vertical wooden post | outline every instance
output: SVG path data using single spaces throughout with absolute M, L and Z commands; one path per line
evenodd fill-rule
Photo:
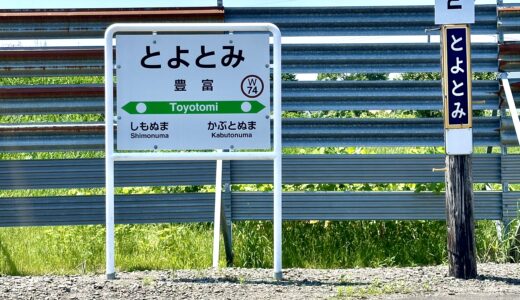
M 446 158 L 446 209 L 448 240 L 448 249 L 449 275 L 457 278 L 468 279 L 477 277 L 475 233 L 473 211 L 473 190 L 472 186 L 471 155 L 447 155 Z

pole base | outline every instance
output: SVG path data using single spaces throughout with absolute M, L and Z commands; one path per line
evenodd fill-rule
M 116 278 L 116 277 L 115 273 L 107 273 L 106 275 L 108 280 L 115 280 Z
M 283 279 L 283 273 L 281 272 L 275 272 L 274 275 L 275 280 L 280 281 Z

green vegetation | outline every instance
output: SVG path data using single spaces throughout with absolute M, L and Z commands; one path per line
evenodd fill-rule
M 330 268 L 433 265 L 446 263 L 446 230 L 444 221 L 284 221 L 283 232 L 283 267 Z M 104 273 L 104 226 L 98 225 L 82 226 L 31 227 L 21 228 L 0 228 L 0 274 L 23 275 L 44 274 Z M 180 224 L 116 225 L 116 264 L 119 270 L 206 268 L 211 267 L 212 223 Z M 233 223 L 233 235 L 236 267 L 272 267 L 272 223 L 262 221 L 244 221 Z M 506 261 L 508 240 L 501 242 L 497 239 L 494 224 L 490 221 L 477 221 L 476 227 L 479 262 L 495 261 L 500 262 Z M 223 245 L 220 265 L 225 266 Z
M 283 267 L 331 268 L 429 265 L 446 263 L 446 226 L 444 221 L 287 221 L 283 227 Z M 75 226 L 0 228 L 0 274 L 64 274 L 94 272 L 104 272 L 104 226 L 100 225 Z M 212 223 L 190 224 L 160 224 L 116 225 L 116 266 L 121 270 L 204 268 L 211 267 Z M 264 221 L 233 222 L 233 244 L 235 255 L 235 267 L 272 267 L 272 223 Z M 442 183 L 423 184 L 317 184 L 285 185 L 285 191 L 393 191 L 440 192 L 445 188 Z M 508 252 L 509 246 L 513 241 L 513 232 L 502 241 L 498 239 L 493 221 L 477 221 L 476 226 L 478 257 L 480 262 L 493 261 L 502 262 L 517 254 Z M 418 154 L 444 154 L 443 147 L 389 148 L 340 147 L 321 147 L 317 148 L 287 148 L 283 151 L 288 154 L 384 154 L 395 153 Z M 335 118 L 351 117 L 374 118 L 392 118 L 437 117 L 440 112 L 392 111 L 321 111 L 317 112 L 286 112 L 284 117 Z M 0 85 L 85 84 L 99 84 L 103 82 L 103 77 L 57 77 L 53 78 L 0 78 Z M 104 120 L 102 115 L 75 115 L 0 116 L 0 123 L 37 122 L 83 122 Z M 0 159 L 55 159 L 100 158 L 105 154 L 100 151 L 29 153 L 0 153 Z M 376 282 L 370 286 L 358 287 L 345 286 L 338 289 L 338 297 L 360 297 L 393 293 L 405 293 L 408 288 L 399 284 L 390 286 Z M 68 195 L 101 195 L 105 190 L 101 188 L 89 189 L 57 189 L 0 191 L 0 197 L 18 197 Z M 215 188 L 211 186 L 189 187 L 128 187 L 116 189 L 119 194 L 193 192 L 212 192 Z M 388 74 L 332 74 L 320 74 L 319 80 L 388 80 Z M 402 74 L 401 80 L 433 80 L 438 78 L 438 74 L 432 73 Z M 272 185 L 233 185 L 233 191 L 271 191 Z M 500 190 L 502 186 L 477 184 L 474 190 Z M 480 79 L 493 79 L 494 73 L 478 75 Z M 294 74 L 284 74 L 284 80 L 295 80 Z M 143 278 L 143 285 L 154 283 L 148 278 Z M 487 148 L 476 148 L 476 153 L 485 153 Z M 509 153 L 520 153 L 520 148 L 512 148 Z M 520 190 L 519 185 L 511 185 L 510 190 Z M 222 253 L 220 265 L 226 264 Z M 500 150 L 496 147 L 492 150 L 496 153 Z M 518 220 L 511 227 L 518 226 Z
M 336 297 L 333 299 L 356 298 L 363 298 L 395 294 L 409 294 L 413 292 L 418 292 L 418 290 L 426 290 L 426 291 L 430 289 L 427 283 L 422 287 L 412 286 L 407 285 L 404 281 L 400 281 L 388 283 L 383 283 L 377 279 L 371 283 L 367 285 L 356 286 L 348 285 L 344 287 L 339 287 Z

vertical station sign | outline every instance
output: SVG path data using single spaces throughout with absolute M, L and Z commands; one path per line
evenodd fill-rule
M 470 52 L 469 41 L 470 37 L 468 25 L 448 25 L 443 27 L 442 31 L 443 49 L 443 85 L 444 89 L 443 91 L 445 102 L 444 108 L 445 110 L 445 128 L 472 128 L 471 93 L 471 85 Z
M 473 150 L 472 123 L 472 82 L 470 29 L 468 23 L 474 23 L 475 18 L 474 7 L 474 0 L 436 0 L 435 11 L 435 24 L 441 24 L 442 82 L 443 92 L 445 141 L 446 153 L 450 155 L 458 155 L 471 154 Z
M 231 34 L 199 34 L 117 35 L 116 43 L 117 107 L 117 150 L 190 150 L 213 149 L 267 149 L 271 147 L 270 138 L 270 64 L 269 37 L 267 33 Z

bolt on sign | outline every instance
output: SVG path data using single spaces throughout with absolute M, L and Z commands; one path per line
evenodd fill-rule
M 270 65 L 269 36 L 265 33 L 249 33 L 247 34 L 203 34 L 116 35 L 117 112 L 117 150 L 191 150 L 214 149 L 270 149 Z
M 470 48 L 470 30 L 468 25 L 443 25 L 441 30 L 442 50 L 443 95 L 444 103 L 444 126 L 446 130 L 446 146 L 448 154 L 470 154 L 472 151 L 472 98 Z

